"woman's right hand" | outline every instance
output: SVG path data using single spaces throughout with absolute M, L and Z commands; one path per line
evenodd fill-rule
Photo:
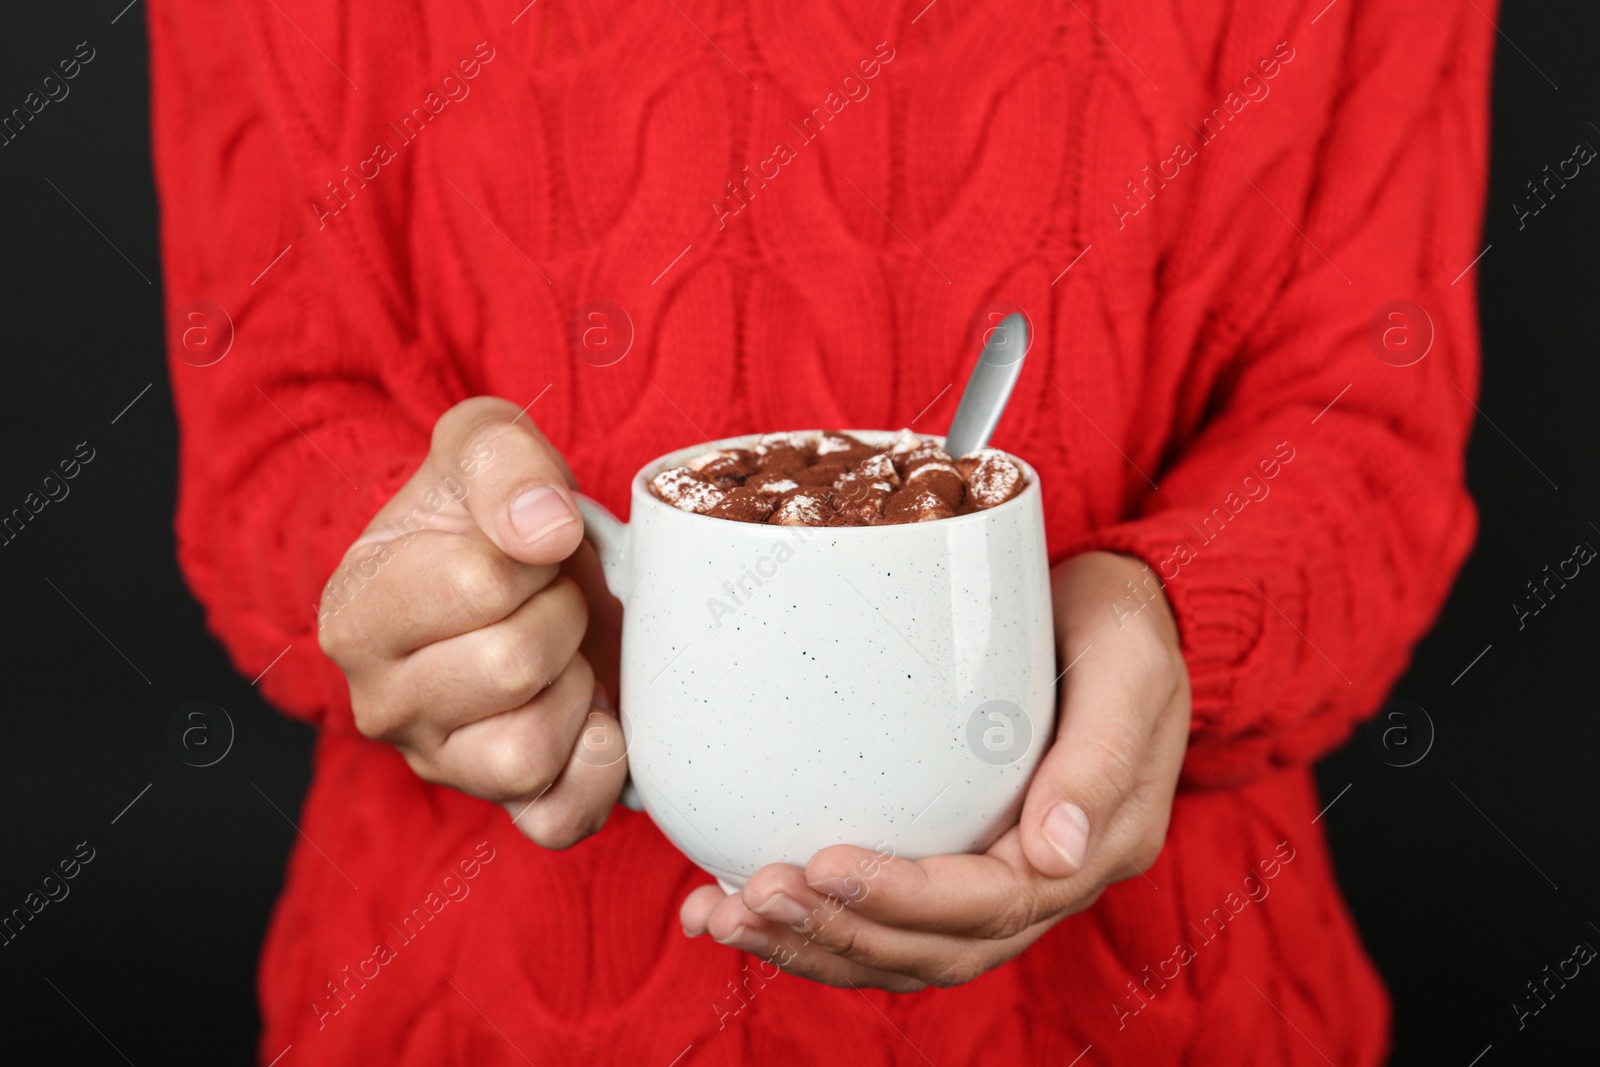
M 347 675 L 356 726 L 365 736 L 394 743 L 420 778 L 502 804 L 525 835 L 548 848 L 564 848 L 599 830 L 623 786 L 627 767 L 621 729 L 588 658 L 578 651 L 590 618 L 584 590 L 567 570 L 592 579 L 595 573 L 563 459 L 514 403 L 481 396 L 458 404 L 437 420 L 428 458 L 349 549 L 325 589 L 318 615 L 321 648 Z

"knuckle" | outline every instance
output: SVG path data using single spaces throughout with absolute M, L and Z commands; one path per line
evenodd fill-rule
M 1084 895 L 1067 903 L 1061 913 L 1065 916 L 1078 914 L 1092 908 L 1098 901 L 1105 891 L 1107 885 L 1101 885 Z
M 378 724 L 369 711 L 364 711 L 361 702 L 352 700 L 352 713 L 355 725 L 359 733 L 364 737 L 370 740 L 384 740 Z
M 392 558 L 392 549 L 385 543 L 353 546 L 325 582 L 317 609 L 318 643 L 324 652 L 337 663 L 361 657 L 369 629 L 382 630 L 385 619 L 364 606 L 371 601 L 370 595 L 363 595 L 364 590 L 381 576 L 383 565 Z
M 373 713 L 369 703 L 352 694 L 352 715 L 356 728 L 361 735 L 371 740 L 381 740 L 379 724 Z
M 937 988 L 947 989 L 966 984 L 979 976 L 987 969 L 979 958 L 969 953 L 962 953 L 950 959 L 937 964 L 926 977 L 927 983 Z
M 606 811 L 589 811 L 576 804 L 539 802 L 534 804 L 519 822 L 522 833 L 542 847 L 553 850 L 563 850 L 578 843 L 599 830 L 606 818 Z
M 351 688 L 351 701 L 352 717 L 358 730 L 363 736 L 373 740 L 391 741 L 398 735 L 401 717 L 380 700 L 374 699 L 365 686 L 353 686 Z
M 569 730 L 573 744 L 579 743 L 582 729 L 592 704 L 594 689 L 594 674 L 591 665 L 581 653 L 576 653 L 555 674 L 551 683 L 551 697 L 556 707 L 566 714 L 560 720 L 562 729 Z M 617 728 L 620 734 L 620 723 Z
M 502 633 L 491 629 L 484 632 L 479 640 L 475 658 L 478 671 L 490 682 L 496 697 L 507 697 L 514 691 L 515 685 L 509 680 L 511 675 L 517 673 L 520 660 L 516 650 Z
M 496 619 L 504 617 L 514 605 L 510 604 L 511 586 L 505 567 L 486 552 L 461 553 L 448 564 L 445 577 L 454 590 L 466 603 L 473 613 Z
M 847 906 L 840 900 L 835 911 L 826 904 L 816 909 L 798 929 L 811 939 L 817 941 L 831 953 L 850 959 L 858 959 L 862 948 L 859 925 L 851 921 L 839 922 L 835 921 Z
M 512 636 L 501 631 L 488 634 L 481 656 L 482 668 L 501 702 L 514 706 L 528 701 L 549 683 L 549 675 L 538 663 L 539 649 L 526 650 L 520 647 Z
M 991 940 L 1005 940 L 1019 935 L 1033 924 L 1034 908 L 1033 902 L 1027 893 L 1018 893 L 1008 899 L 990 916 L 981 929 L 982 935 Z
M 1165 830 L 1162 828 L 1143 833 L 1129 852 L 1129 857 L 1138 873 L 1145 873 L 1155 866 L 1164 848 Z
M 441 449 L 461 427 L 485 422 L 501 412 L 509 412 L 506 406 L 509 402 L 501 398 L 488 396 L 477 396 L 458 402 L 441 414 L 435 423 L 432 438 L 432 445 L 435 450 Z
M 1154 866 L 1160 854 L 1161 849 L 1159 844 L 1151 845 L 1140 844 L 1129 852 L 1129 859 L 1133 867 L 1134 874 L 1145 874 Z
M 1149 668 L 1149 676 L 1160 687 L 1164 698 L 1170 700 L 1186 690 L 1189 682 L 1188 667 L 1180 649 L 1174 646 L 1164 645 Z
M 569 575 L 563 573 L 552 584 L 547 591 L 556 601 L 559 606 L 558 614 L 561 628 L 570 634 L 574 634 L 580 639 L 587 629 L 588 617 L 588 609 L 587 600 L 579 583 Z
M 336 614 L 329 616 L 325 607 L 320 615 L 317 638 L 319 647 L 323 654 L 335 663 L 341 666 L 348 660 L 351 649 L 346 627 L 339 620 Z
M 461 443 L 460 450 L 461 457 L 476 455 L 494 455 L 496 444 L 509 433 L 517 432 L 512 423 L 503 419 L 486 418 L 473 428 Z
M 325 586 L 318 608 L 318 645 L 325 655 L 342 666 L 353 658 L 357 650 L 356 631 L 350 612 L 351 604 L 340 596 L 335 586 L 339 575 L 337 571 Z
M 423 781 L 433 785 L 445 784 L 443 777 L 434 763 L 416 751 L 406 748 L 401 748 L 401 754 L 414 774 Z
M 490 778 L 499 794 L 512 797 L 533 796 L 543 793 L 554 778 L 554 769 L 543 765 L 544 761 L 534 755 L 526 745 L 507 740 L 496 744 L 489 750 L 486 761 Z
M 1138 780 L 1139 759 L 1142 746 L 1141 740 L 1132 728 L 1119 723 L 1115 728 L 1108 732 L 1099 734 L 1092 738 L 1092 743 L 1101 758 L 1100 771 L 1109 793 L 1116 798 L 1123 798 L 1132 792 Z

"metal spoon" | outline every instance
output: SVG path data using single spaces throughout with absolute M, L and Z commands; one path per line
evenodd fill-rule
M 952 456 L 958 457 L 985 446 L 996 428 L 1021 369 L 1030 341 L 1027 322 L 1022 313 L 1013 313 L 1005 318 L 992 332 L 969 378 L 945 442 L 945 451 Z

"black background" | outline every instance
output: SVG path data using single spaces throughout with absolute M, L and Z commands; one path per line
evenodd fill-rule
M 247 1063 L 257 1028 L 253 967 L 309 776 L 311 733 L 265 706 L 208 635 L 175 567 L 172 528 L 176 431 L 164 367 L 156 206 L 149 161 L 147 63 L 142 4 L 113 22 L 126 0 L 10 7 L 0 19 L 0 110 L 10 111 L 86 38 L 98 54 L 0 157 L 5 231 L 0 309 L 6 355 L 0 395 L 0 513 L 9 513 L 85 440 L 96 451 L 61 501 L 48 505 L 0 555 L 6 741 L 0 747 L 0 913 L 8 913 L 85 840 L 96 857 L 0 954 L 5 1055 L 112 1064 L 165 1062 Z M 1486 367 L 1468 474 L 1483 516 L 1478 544 L 1441 619 L 1394 695 L 1426 708 L 1435 735 L 1424 759 L 1406 768 L 1382 763 L 1362 732 L 1318 770 L 1342 884 L 1396 1001 L 1395 1065 L 1597 1062 L 1600 967 L 1588 966 L 1520 1030 L 1511 999 L 1584 940 L 1600 948 L 1595 702 L 1592 696 L 1600 583 L 1588 567 L 1520 631 L 1511 603 L 1583 540 L 1600 547 L 1594 404 L 1595 237 L 1600 236 L 1600 179 L 1587 168 L 1521 231 L 1512 204 L 1581 140 L 1600 146 L 1596 10 L 1546 3 L 1510 3 L 1503 14 L 1494 95 L 1493 164 L 1479 281 Z M 238 735 L 225 760 L 207 769 L 184 765 L 166 739 L 170 718 L 193 698 L 224 706 Z M 1426 729 L 1413 714 L 1406 737 L 1422 752 Z

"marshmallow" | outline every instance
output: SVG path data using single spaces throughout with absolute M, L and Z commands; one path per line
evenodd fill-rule
M 892 486 L 898 486 L 901 480 L 889 455 L 878 451 L 855 467 L 857 474 L 868 479 L 885 482 Z
M 966 491 L 963 481 L 954 465 L 934 459 L 929 459 L 910 469 L 906 476 L 906 485 L 931 492 L 950 508 L 959 508 Z
M 772 495 L 744 487 L 736 487 L 727 491 L 723 498 L 707 513 L 715 517 L 750 523 L 765 523 L 774 511 L 776 502 Z
M 698 472 L 701 478 L 723 489 L 730 489 L 743 484 L 748 474 L 755 471 L 754 456 L 748 451 L 738 449 L 726 451 L 711 451 L 690 461 L 689 468 Z
M 884 521 L 884 510 L 891 497 L 891 487 L 888 483 L 861 477 L 859 473 L 853 472 L 841 477 L 829 499 L 834 511 L 849 525 L 877 525 Z
M 952 517 L 955 513 L 953 509 L 930 490 L 908 487 L 892 497 L 885 510 L 885 521 L 891 523 L 908 523 L 930 521 Z
M 910 453 L 922 444 L 921 438 L 907 428 L 902 428 L 888 446 L 889 455 L 900 456 Z
M 782 474 L 767 472 L 758 472 L 750 476 L 745 483 L 746 487 L 768 494 L 776 495 L 798 487 L 798 483 Z
M 775 525 L 794 526 L 827 526 L 833 524 L 834 515 L 820 489 L 802 487 L 791 491 L 780 499 L 768 522 Z
M 650 483 L 657 496 L 664 501 L 681 510 L 704 514 L 720 503 L 724 495 L 720 489 L 700 479 L 697 474 L 684 466 L 666 470 L 657 475 Z
M 981 510 L 996 506 L 1016 496 L 1024 488 L 1024 478 L 1021 470 L 1003 451 L 986 448 L 969 453 L 957 461 L 957 468 L 965 476 L 969 499 L 975 509 Z

